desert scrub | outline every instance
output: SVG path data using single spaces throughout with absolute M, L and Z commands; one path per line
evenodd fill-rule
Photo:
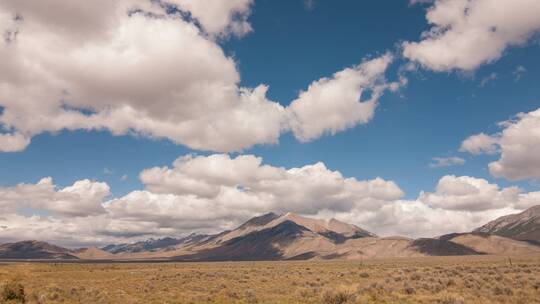
M 405 294 L 410 295 L 414 294 L 416 292 L 414 288 L 411 286 L 407 284 L 405 285 L 403 290 Z
M 323 299 L 322 303 L 325 304 L 340 304 L 351 303 L 353 302 L 355 298 L 354 294 L 347 292 L 342 291 L 335 293 L 327 292 L 323 295 Z
M 456 295 L 445 295 L 443 298 L 438 300 L 437 303 L 442 304 L 463 304 L 465 303 L 464 299 L 460 296 Z
M 26 301 L 24 287 L 19 280 L 9 280 L 2 287 L 0 295 L 0 299 L 2 303 L 25 303 Z
M 19 263 L 0 265 L 0 293 L 4 286 L 3 282 L 10 278 L 19 278 L 24 285 L 26 300 L 28 304 L 63 303 L 103 303 L 188 304 L 199 303 L 216 304 L 281 303 L 313 304 L 338 303 L 351 304 L 378 303 L 438 303 L 455 304 L 464 303 L 481 304 L 532 303 L 540 304 L 540 256 L 516 258 L 513 267 L 507 266 L 507 259 L 500 257 L 483 256 L 479 257 L 443 257 L 378 260 L 360 262 L 352 261 L 294 261 L 280 262 L 158 263 L 98 264 L 85 265 L 81 264 L 43 264 Z M 459 272 L 455 277 L 449 269 L 454 268 Z M 498 274 L 503 277 L 503 281 L 497 281 Z M 342 296 L 338 291 L 350 291 Z M 368 274 L 366 278 L 361 277 L 364 272 Z

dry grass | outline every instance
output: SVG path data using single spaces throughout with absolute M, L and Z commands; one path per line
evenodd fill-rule
M 326 262 L 275 262 L 120 264 L 0 264 L 0 290 L 14 279 L 23 284 L 27 303 L 316 303 L 329 304 L 364 303 L 540 303 L 540 257 L 513 258 L 511 266 L 507 257 L 449 257 L 445 258 L 431 258 L 376 260 L 361 262 L 330 261 Z

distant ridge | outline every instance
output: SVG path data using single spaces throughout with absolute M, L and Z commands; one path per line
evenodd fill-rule
M 203 235 L 192 234 L 186 237 L 178 239 L 168 237 L 160 239 L 151 239 L 130 244 L 114 244 L 108 245 L 100 249 L 114 254 L 123 253 L 128 253 L 151 252 L 158 251 L 162 249 L 167 248 L 192 241 L 198 241 L 207 236 Z
M 50 244 L 49 243 L 32 240 L 33 241 L 24 241 L 13 243 L 9 243 L 0 245 L 0 259 L 43 259 L 47 260 L 52 259 L 77 259 L 77 257 L 71 253 L 68 249 Z

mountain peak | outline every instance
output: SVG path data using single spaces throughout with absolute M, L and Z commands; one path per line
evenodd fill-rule
M 312 231 L 318 233 L 325 233 L 330 232 L 334 233 L 341 234 L 346 237 L 352 237 L 375 236 L 375 234 L 362 229 L 357 226 L 340 221 L 334 218 L 328 219 L 318 219 L 307 217 L 302 216 L 291 212 L 289 212 L 284 214 L 267 225 L 275 225 L 287 220 L 291 221 Z
M 263 226 L 276 219 L 280 217 L 282 215 L 279 215 L 273 212 L 270 212 L 265 214 L 258 216 L 252 218 L 247 221 L 238 228 L 239 229 L 255 226 Z

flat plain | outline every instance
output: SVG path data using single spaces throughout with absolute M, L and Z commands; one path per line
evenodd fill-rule
M 3 296 L 9 295 L 9 289 L 15 286 L 24 287 L 25 303 L 323 303 L 328 304 L 351 303 L 540 303 L 540 256 L 532 257 L 471 256 L 467 257 L 433 257 L 355 261 L 295 261 L 259 262 L 172 263 L 104 263 L 100 264 L 66 263 L 0 263 L 0 286 Z M 16 297 L 10 303 L 20 302 Z

